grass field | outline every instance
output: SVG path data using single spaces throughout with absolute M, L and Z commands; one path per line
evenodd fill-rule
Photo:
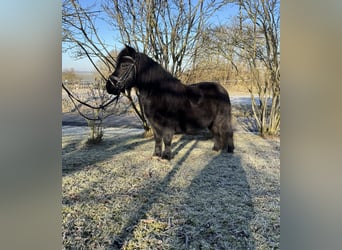
M 276 249 L 280 247 L 280 141 L 278 137 L 265 139 L 251 132 L 256 130 L 251 114 L 250 105 L 234 101 L 233 107 L 234 135 L 236 149 L 234 154 L 220 153 L 211 150 L 213 143 L 206 131 L 198 135 L 175 135 L 172 146 L 173 158 L 170 162 L 151 157 L 155 143 L 152 138 L 142 138 L 143 130 L 128 126 L 118 121 L 118 117 L 113 116 L 104 131 L 103 141 L 97 145 L 87 145 L 89 127 L 72 127 L 62 137 L 62 194 L 63 198 L 62 211 L 63 223 L 62 233 L 64 249 L 245 249 Z M 71 112 L 73 106 L 64 94 L 62 111 L 77 117 L 75 110 Z M 246 96 L 246 92 L 238 88 L 232 91 L 236 97 Z M 123 107 L 127 106 L 122 99 Z
M 120 128 L 105 129 L 104 140 L 101 144 L 90 146 L 86 144 L 87 134 L 64 135 L 62 139 L 63 197 L 62 215 L 63 219 L 63 245 L 65 249 L 268 249 L 279 248 L 280 232 L 280 145 L 279 138 L 265 139 L 248 132 L 235 132 L 236 149 L 234 154 L 218 153 L 211 150 L 213 143 L 205 132 L 199 135 L 176 135 L 172 145 L 174 157 L 170 162 L 159 160 L 151 157 L 154 145 L 154 140 L 142 137 L 143 130 Z

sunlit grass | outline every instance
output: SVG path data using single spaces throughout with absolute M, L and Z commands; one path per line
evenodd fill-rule
M 279 247 L 280 227 L 280 187 L 279 140 L 266 140 L 255 135 L 247 133 L 235 133 L 236 152 L 232 155 L 210 151 L 213 143 L 206 135 L 192 136 L 175 136 L 173 143 L 174 158 L 169 162 L 152 158 L 154 143 L 152 139 L 146 139 L 137 133 L 128 134 L 126 129 L 123 134 L 105 132 L 105 138 L 100 144 L 92 146 L 86 145 L 86 135 L 65 136 L 62 143 L 63 179 L 62 185 L 63 191 L 63 244 L 65 248 L 144 249 L 242 249 L 250 248 L 266 249 Z

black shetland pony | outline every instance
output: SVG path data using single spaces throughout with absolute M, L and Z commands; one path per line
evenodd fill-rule
M 201 128 L 209 128 L 213 134 L 214 142 L 213 151 L 226 150 L 232 154 L 234 149 L 233 136 L 233 131 L 231 123 L 231 106 L 229 96 L 227 92 L 221 85 L 211 82 L 205 82 L 189 85 L 182 84 L 181 81 L 174 77 L 156 62 L 143 53 L 138 53 L 132 48 L 127 45 L 118 55 L 116 68 L 113 74 L 109 78 L 106 84 L 107 93 L 118 95 L 128 89 L 135 87 L 140 92 L 140 100 L 143 106 L 144 112 L 154 132 L 155 146 L 154 155 L 166 159 L 171 159 L 171 144 L 174 133 L 186 133 Z M 165 148 L 162 153 L 162 142 L 164 142 Z

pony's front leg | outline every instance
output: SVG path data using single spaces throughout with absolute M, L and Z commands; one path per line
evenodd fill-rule
M 153 155 L 154 156 L 161 157 L 162 155 L 162 138 L 161 133 L 158 133 L 155 129 L 153 130 L 155 142 L 155 149 Z
M 166 134 L 165 132 L 163 136 L 163 140 L 165 147 L 165 149 L 163 153 L 162 154 L 162 158 L 165 159 L 170 160 L 172 156 L 171 151 L 171 146 L 173 134 L 173 132 L 169 131 Z

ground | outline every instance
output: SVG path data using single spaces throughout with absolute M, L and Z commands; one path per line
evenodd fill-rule
M 234 154 L 222 153 L 211 151 L 213 143 L 207 131 L 196 135 L 176 135 L 172 143 L 173 159 L 169 162 L 152 157 L 154 142 L 151 138 L 142 138 L 143 132 L 136 123 L 129 124 L 125 123 L 127 117 L 117 119 L 111 118 L 115 127 L 109 126 L 105 129 L 103 141 L 97 145 L 86 145 L 89 132 L 88 127 L 63 126 L 62 145 L 62 184 L 63 202 L 62 209 L 63 225 L 62 232 L 64 249 L 271 249 L 280 247 L 280 138 L 265 139 L 250 131 L 251 127 L 241 113 L 233 109 L 235 134 L 234 135 L 236 149 Z

